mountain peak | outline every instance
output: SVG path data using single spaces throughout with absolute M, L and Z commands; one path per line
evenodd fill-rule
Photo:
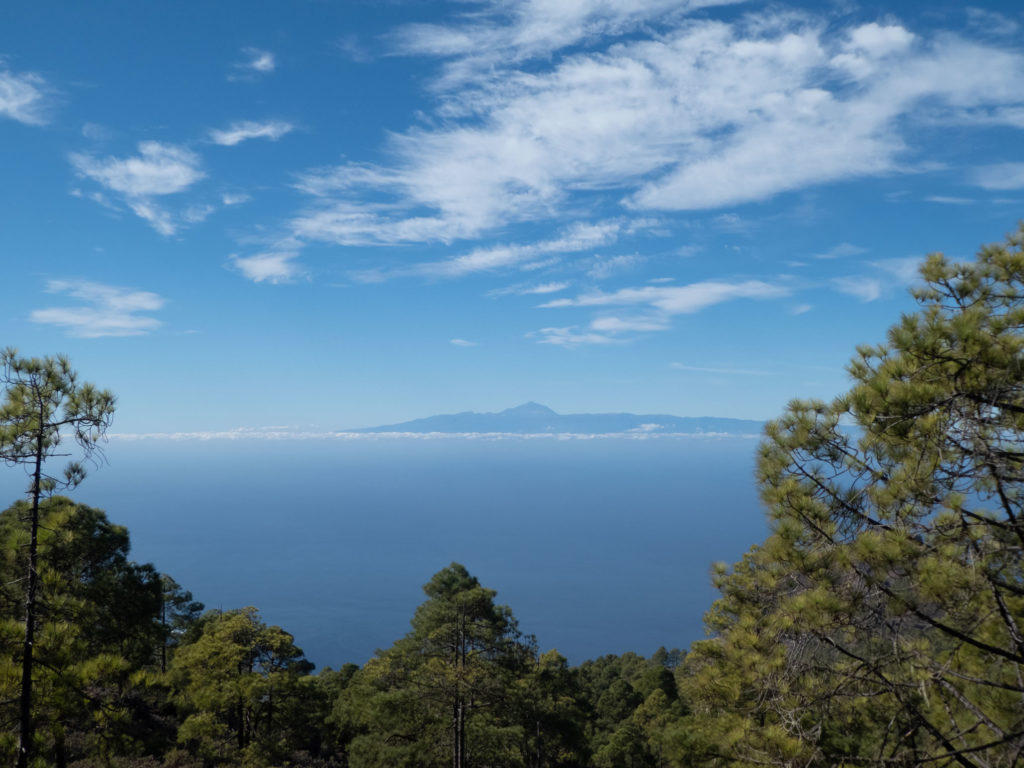
M 557 416 L 558 414 L 547 406 L 531 401 L 530 401 L 515 407 L 509 408 L 501 413 L 505 414 L 523 416 L 527 415 L 542 416 Z
M 357 432 L 396 432 L 465 434 L 475 433 L 512 434 L 629 434 L 648 433 L 661 435 L 710 433 L 747 435 L 760 433 L 763 425 L 759 422 L 710 417 L 679 417 L 662 414 L 640 415 L 625 413 L 585 414 L 559 414 L 547 406 L 532 401 L 498 412 L 479 413 L 469 412 L 432 416 L 397 424 L 351 430 Z

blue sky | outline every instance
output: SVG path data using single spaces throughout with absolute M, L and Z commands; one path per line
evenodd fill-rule
M 847 386 L 843 367 L 857 343 L 877 343 L 903 310 L 918 260 L 932 250 L 963 259 L 1016 227 L 1024 199 L 1024 16 L 1015 3 L 906 2 L 790 4 L 704 0 L 486 0 L 478 2 L 64 3 L 61 8 L 14 1 L 0 7 L 0 252 L 5 286 L 0 341 L 33 355 L 67 352 L 84 377 L 119 394 L 118 432 L 143 433 L 277 427 L 314 431 L 364 426 L 459 410 L 497 410 L 533 399 L 563 412 L 618 411 L 769 418 L 794 397 L 832 397 Z

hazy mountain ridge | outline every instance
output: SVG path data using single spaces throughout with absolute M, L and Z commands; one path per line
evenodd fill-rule
M 480 413 L 467 411 L 454 414 L 437 415 L 395 424 L 346 430 L 350 432 L 372 433 L 376 432 L 445 433 L 509 433 L 528 434 L 551 433 L 599 434 L 638 432 L 653 433 L 701 433 L 760 434 L 765 423 L 760 421 L 715 417 L 681 417 L 663 414 L 604 413 L 592 414 L 560 414 L 546 406 L 532 402 L 498 412 Z

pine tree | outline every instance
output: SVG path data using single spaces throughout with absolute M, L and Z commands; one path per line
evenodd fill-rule
M 33 653 L 37 621 L 39 512 L 41 501 L 55 490 L 74 487 L 85 477 L 85 469 L 79 461 L 66 464 L 61 477 L 46 472 L 49 458 L 69 455 L 58 451 L 69 436 L 86 459 L 94 454 L 110 423 L 114 409 L 114 395 L 87 383 L 81 383 L 65 357 L 35 359 L 19 357 L 13 348 L 0 352 L 0 383 L 3 387 L 3 401 L 0 405 L 0 456 L 7 464 L 24 466 L 29 473 L 28 506 L 25 522 L 29 535 L 25 576 L 24 625 L 21 659 L 22 663 L 19 698 L 19 742 L 16 768 L 27 768 L 33 747 L 32 692 L 34 665 Z
M 428 599 L 416 611 L 410 632 L 390 649 L 381 652 L 362 669 L 339 702 L 333 720 L 357 733 L 350 747 L 352 766 L 436 766 L 515 765 L 522 759 L 519 750 L 524 740 L 521 724 L 516 720 L 514 685 L 536 657 L 533 637 L 523 637 L 509 608 L 494 603 L 495 591 L 485 588 L 461 565 L 455 563 L 438 573 L 423 587 Z
M 717 637 L 698 646 L 688 660 L 690 689 L 705 718 L 698 723 L 710 737 L 696 748 L 710 756 L 783 765 L 858 763 L 916 765 L 1011 766 L 1024 757 L 1024 330 L 1024 228 L 1004 244 L 984 247 L 974 263 L 954 264 L 935 254 L 921 268 L 925 286 L 915 292 L 921 308 L 891 328 L 886 344 L 860 348 L 850 365 L 853 389 L 831 403 L 795 400 L 782 418 L 768 426 L 757 472 L 774 533 L 734 570 L 717 578 L 723 597 L 709 615 Z

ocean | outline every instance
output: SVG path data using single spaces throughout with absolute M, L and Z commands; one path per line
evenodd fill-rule
M 211 608 L 257 607 L 266 622 L 283 626 L 318 667 L 365 662 L 377 648 L 386 648 L 405 633 L 416 606 L 425 599 L 420 587 L 437 571 L 454 561 L 462 563 L 517 616 L 522 631 L 536 635 L 541 651 L 556 648 L 573 662 L 631 650 L 647 656 L 660 646 L 684 648 L 703 636 L 702 616 L 715 597 L 708 571 L 714 561 L 733 562 L 768 533 L 753 479 L 756 438 L 683 436 L 646 439 L 401 438 L 321 439 L 112 440 L 106 447 L 107 464 L 95 469 L 71 497 L 101 509 L 131 532 L 133 560 L 154 563 Z M 0 468 L 0 493 L 11 502 L 25 489 L 21 470 Z

